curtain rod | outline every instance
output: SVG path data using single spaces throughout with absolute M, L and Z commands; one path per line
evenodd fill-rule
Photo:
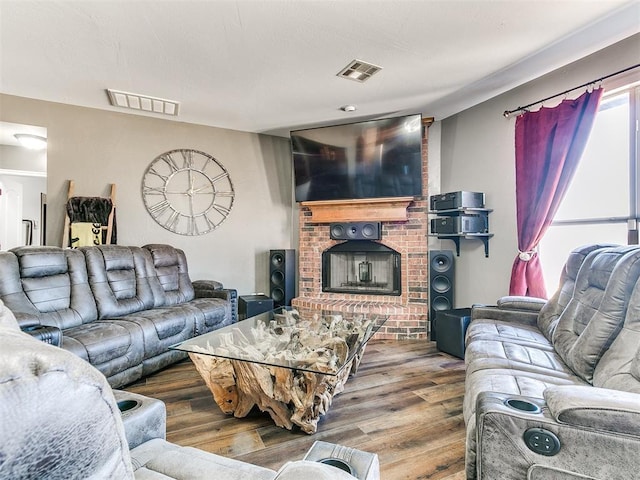
M 640 63 L 621 70 L 572 88 L 556 94 L 552 95 L 541 100 L 536 101 L 522 107 L 518 107 L 512 110 L 504 110 L 503 115 L 506 119 L 513 113 L 525 110 L 532 106 L 546 101 L 553 98 L 564 95 L 570 92 L 599 82 L 612 77 L 640 67 Z

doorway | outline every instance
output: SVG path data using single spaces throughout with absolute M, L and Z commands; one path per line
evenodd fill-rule
M 5 250 L 24 245 L 46 245 L 45 228 L 46 195 L 47 187 L 47 149 L 29 149 L 20 144 L 15 134 L 27 134 L 47 138 L 47 130 L 43 127 L 5 122 L 0 122 L 0 250 Z

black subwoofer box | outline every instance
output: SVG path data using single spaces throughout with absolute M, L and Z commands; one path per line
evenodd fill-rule
M 238 301 L 238 313 L 240 318 L 244 319 L 252 317 L 262 313 L 270 311 L 274 309 L 274 303 L 273 299 L 265 295 L 245 295 L 243 296 L 239 296 Z
M 464 358 L 465 344 L 465 337 L 466 331 L 471 319 L 471 308 L 458 308 L 460 309 L 444 310 L 436 312 L 435 322 L 436 328 L 436 345 L 439 350 L 450 354 L 460 358 Z

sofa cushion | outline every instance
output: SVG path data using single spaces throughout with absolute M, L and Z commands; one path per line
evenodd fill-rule
M 507 368 L 517 371 L 526 371 L 564 378 L 576 376 L 563 361 L 561 357 L 552 350 L 539 348 L 529 345 L 523 345 L 507 341 L 493 340 L 474 340 L 467 348 L 465 352 L 465 358 L 467 374 L 484 369 Z
M 592 381 L 594 369 L 602 356 L 610 346 L 622 328 L 632 291 L 640 275 L 640 250 L 636 245 L 598 251 L 588 272 L 588 281 L 583 286 L 576 282 L 576 290 L 567 307 L 560 316 L 553 338 L 554 348 L 571 370 L 588 382 Z
M 221 298 L 197 298 L 190 301 L 189 305 L 197 308 L 203 313 L 202 322 L 196 323 L 196 336 L 229 325 L 233 322 L 232 308 L 230 302 Z
M 166 352 L 169 346 L 191 338 L 195 335 L 195 324 L 204 322 L 202 311 L 191 305 L 186 304 L 170 307 L 158 308 L 142 311 L 132 315 L 122 317 L 117 320 L 123 323 L 129 323 L 137 325 L 142 332 L 142 343 L 144 350 L 144 358 L 146 359 Z
M 148 271 L 147 255 L 138 247 L 130 247 L 114 245 L 106 245 L 80 248 L 85 256 L 90 285 L 96 301 L 100 318 L 114 318 L 153 308 L 155 301 L 150 283 L 149 276 L 156 274 Z
M 143 333 L 140 327 L 132 323 L 113 320 L 103 320 L 64 330 L 62 347 L 90 363 L 106 376 L 112 386 L 118 387 L 139 379 L 142 375 L 142 365 L 144 354 L 144 346 Z

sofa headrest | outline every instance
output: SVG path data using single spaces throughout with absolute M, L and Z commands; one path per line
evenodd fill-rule
M 582 265 L 585 259 L 591 252 L 605 248 L 610 248 L 619 247 L 619 245 L 609 244 L 591 244 L 578 247 L 571 251 L 565 265 L 565 273 L 568 278 L 575 280 Z
M 67 261 L 64 249 L 57 247 L 29 246 L 13 248 L 11 252 L 15 254 L 18 260 L 21 278 L 36 278 L 62 274 L 67 273 L 68 269 Z
M 178 250 L 170 245 L 160 244 L 149 244 L 142 247 L 150 252 L 153 259 L 153 263 L 156 268 L 165 267 L 177 266 L 179 262 L 178 254 Z
M 88 249 L 95 249 L 101 252 L 104 260 L 104 265 L 107 272 L 119 270 L 133 270 L 135 267 L 133 253 L 130 248 L 116 245 L 104 245 L 100 246 L 84 247 L 81 250 L 85 251 Z

